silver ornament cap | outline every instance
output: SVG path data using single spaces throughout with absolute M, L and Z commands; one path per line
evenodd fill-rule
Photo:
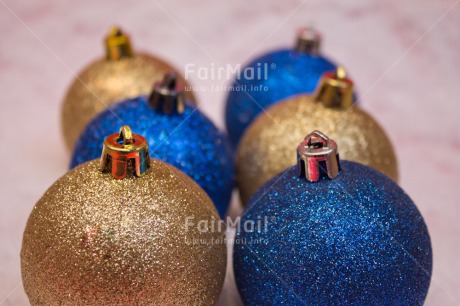
M 155 83 L 153 90 L 148 99 L 150 104 L 153 108 L 166 114 L 175 113 L 183 114 L 185 107 L 185 97 L 183 87 L 178 85 L 178 77 L 176 73 L 171 72 L 164 74 L 163 80 L 159 82 Z
M 315 55 L 319 54 L 320 50 L 321 40 L 321 34 L 312 27 L 305 27 L 298 30 L 296 45 L 294 49 L 298 52 L 304 54 L 308 54 Z
M 297 146 L 297 156 L 299 176 L 304 177 L 311 182 L 317 182 L 321 177 L 326 176 L 331 179 L 335 178 L 337 176 L 340 169 L 340 162 L 337 145 L 335 141 L 329 138 L 317 129 L 306 136 L 304 140 Z

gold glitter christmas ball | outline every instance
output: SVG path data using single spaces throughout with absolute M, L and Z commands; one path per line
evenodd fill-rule
M 320 130 L 342 144 L 339 152 L 341 159 L 355 161 L 376 169 L 396 181 L 398 176 L 397 163 L 392 144 L 384 131 L 372 117 L 353 103 L 353 83 L 345 74 L 344 70 L 340 67 L 336 72 L 328 73 L 324 75 L 315 95 L 298 95 L 276 104 L 270 108 L 253 122 L 244 135 L 238 148 L 237 157 L 237 182 L 243 204 L 247 204 L 251 196 L 266 182 L 277 174 L 296 163 L 296 156 L 291 150 L 310 130 Z
M 62 177 L 49 188 L 35 206 L 27 222 L 22 244 L 21 263 L 23 284 L 31 305 L 214 305 L 217 301 L 223 284 L 226 268 L 226 246 L 223 240 L 224 231 L 218 228 L 219 215 L 205 192 L 190 178 L 175 168 L 161 161 L 149 158 L 146 140 L 142 136 L 130 133 L 126 125 L 121 136 L 117 133 L 107 137 L 101 162 L 94 160 L 79 166 Z
M 165 61 L 151 55 L 140 53 L 133 53 L 128 35 L 122 33 L 120 29 L 113 27 L 105 41 L 106 57 L 95 61 L 88 66 L 79 74 L 71 85 L 65 97 L 62 111 L 61 122 L 66 145 L 70 151 L 86 125 L 95 115 L 104 110 L 111 104 L 130 98 L 149 93 L 155 82 L 162 80 L 164 74 L 168 72 L 177 72 L 180 84 L 189 85 L 178 71 Z M 186 91 L 187 100 L 195 104 L 195 99 L 191 91 Z

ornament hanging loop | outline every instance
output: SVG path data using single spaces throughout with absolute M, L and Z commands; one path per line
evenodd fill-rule
M 351 79 L 347 77 L 346 72 L 344 68 L 339 66 L 335 71 L 328 72 L 324 73 L 322 77 L 314 98 L 315 102 L 322 103 L 325 107 L 332 108 L 338 108 L 345 109 L 350 107 L 354 103 L 353 98 L 353 89 L 354 85 Z
M 105 40 L 106 56 L 106 60 L 118 60 L 125 57 L 132 57 L 133 53 L 129 37 L 121 31 L 122 30 L 114 25 L 110 30 L 108 35 Z
M 166 114 L 174 113 L 182 114 L 185 109 L 185 100 L 184 91 L 182 87 L 178 85 L 178 78 L 176 73 L 170 72 L 172 73 L 166 73 L 162 81 L 155 83 L 153 90 L 151 94 L 148 99 L 149 102 L 152 107 Z
M 100 163 L 100 171 L 103 172 L 111 171 L 112 176 L 117 179 L 124 179 L 129 172 L 137 176 L 140 176 L 145 173 L 150 166 L 150 160 L 147 141 L 144 137 L 138 134 L 133 134 L 129 126 L 126 125 L 121 127 L 120 132 L 108 136 L 104 141 L 103 150 Z
M 304 27 L 306 28 L 301 28 L 298 32 L 296 44 L 294 49 L 298 52 L 304 54 L 308 54 L 315 55 L 319 54 L 321 42 L 321 34 L 312 27 Z
M 118 140 L 117 141 L 117 142 L 122 144 L 126 146 L 126 145 L 130 145 L 134 143 L 132 132 L 129 126 L 125 125 L 121 127 Z
M 304 177 L 309 181 L 314 182 L 318 181 L 322 176 L 326 176 L 331 179 L 335 178 L 337 176 L 340 169 L 340 163 L 337 145 L 334 140 L 330 139 L 320 131 L 315 130 L 306 136 L 304 140 L 298 145 L 297 154 L 299 176 Z

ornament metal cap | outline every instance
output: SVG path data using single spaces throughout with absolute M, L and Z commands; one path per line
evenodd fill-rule
M 321 103 L 326 107 L 335 108 L 346 108 L 350 107 L 353 103 L 353 81 L 347 77 L 345 69 L 343 67 L 339 66 L 336 71 L 324 73 L 321 79 L 320 84 L 317 88 L 314 100 Z
M 314 55 L 319 54 L 321 42 L 321 34 L 312 27 L 306 27 L 302 28 L 298 31 L 296 44 L 295 49 L 298 53 L 310 54 Z
M 304 177 L 309 181 L 314 182 L 318 181 L 322 176 L 327 175 L 331 180 L 337 176 L 340 169 L 340 162 L 337 145 L 335 141 L 329 138 L 317 129 L 306 136 L 304 140 L 297 146 L 297 157 L 299 173 L 299 176 Z
M 125 125 L 120 128 L 120 132 L 112 134 L 105 138 L 103 148 L 100 164 L 100 171 L 105 172 L 110 170 L 114 178 L 119 179 L 125 178 L 128 172 L 133 172 L 134 175 L 139 176 L 145 173 L 150 166 L 150 159 L 148 149 L 148 141 L 141 135 L 132 133 L 131 128 Z
M 148 99 L 152 107 L 164 113 L 169 114 L 175 112 L 180 114 L 184 112 L 185 108 L 185 99 L 183 87 L 178 85 L 178 78 L 176 73 L 171 72 L 165 74 L 163 80 L 159 82 L 155 83 L 153 90 Z
M 124 57 L 131 57 L 133 54 L 129 37 L 121 31 L 122 30 L 114 25 L 109 31 L 109 33 L 105 40 L 106 55 L 106 59 L 111 60 L 118 60 Z

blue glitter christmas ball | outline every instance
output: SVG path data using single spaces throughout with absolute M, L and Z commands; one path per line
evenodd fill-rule
M 234 249 L 234 268 L 237 285 L 245 305 L 422 305 L 426 297 L 432 273 L 432 252 L 429 234 L 421 214 L 411 200 L 398 185 L 382 174 L 368 167 L 354 162 L 344 161 L 341 165 L 341 170 L 334 179 L 322 178 L 315 182 L 310 182 L 299 176 L 297 166 L 287 169 L 265 184 L 251 199 L 243 214 L 240 225 L 250 220 L 260 220 L 267 216 L 266 225 L 251 232 L 240 229 L 236 235 Z
M 186 104 L 183 113 L 174 113 L 167 114 L 153 108 L 146 97 L 142 96 L 113 105 L 93 119 L 87 126 L 81 135 L 75 147 L 70 168 L 99 157 L 105 137 L 120 129 L 121 125 L 129 125 L 135 133 L 143 135 L 148 141 L 150 155 L 173 165 L 195 180 L 207 193 L 214 203 L 219 213 L 223 217 L 227 211 L 234 183 L 234 172 L 231 148 L 227 137 L 202 113 L 191 104 Z
M 254 78 L 251 73 L 248 78 L 243 74 L 233 82 L 232 86 L 227 98 L 225 114 L 226 124 L 228 133 L 233 146 L 236 147 L 245 130 L 254 119 L 265 109 L 276 102 L 301 93 L 311 93 L 314 91 L 318 81 L 324 72 L 336 70 L 336 65 L 321 55 L 316 54 L 302 53 L 292 49 L 285 49 L 266 54 L 254 60 L 240 71 L 254 71 Z

